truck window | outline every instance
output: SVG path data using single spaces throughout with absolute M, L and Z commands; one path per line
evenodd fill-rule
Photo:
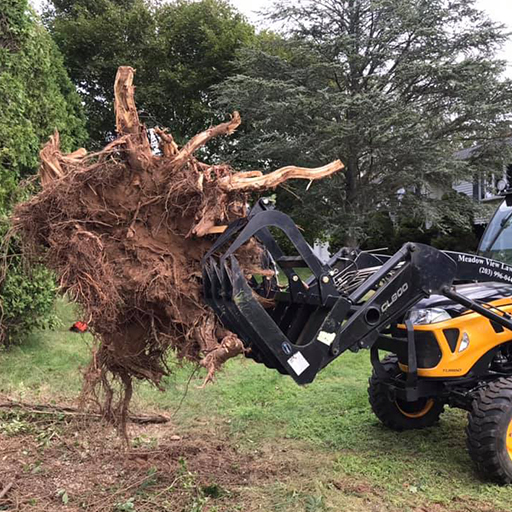
M 484 234 L 481 240 L 478 252 L 483 256 L 495 259 L 507 263 L 512 264 L 512 207 L 506 205 L 505 199 L 495 213 Z

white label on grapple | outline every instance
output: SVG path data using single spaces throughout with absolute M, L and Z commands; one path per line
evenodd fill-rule
M 336 336 L 336 333 L 329 333 L 325 331 L 320 331 L 320 332 L 317 337 L 317 340 L 322 343 L 327 344 L 325 345 L 330 346 L 333 342 Z
M 291 357 L 287 361 L 287 362 L 299 377 L 310 365 L 309 362 L 305 359 L 301 352 L 297 352 Z

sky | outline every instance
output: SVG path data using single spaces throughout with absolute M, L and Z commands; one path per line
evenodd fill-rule
M 483 11 L 485 11 L 492 20 L 506 25 L 508 31 L 512 32 L 512 0 L 477 0 L 476 7 Z M 229 0 L 235 7 L 248 17 L 251 21 L 256 22 L 257 18 L 256 11 L 263 9 L 272 5 L 273 0 Z M 511 39 L 500 54 L 499 57 L 508 61 L 507 76 L 512 77 L 512 35 Z

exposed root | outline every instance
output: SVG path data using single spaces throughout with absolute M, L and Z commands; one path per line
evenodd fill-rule
M 238 190 L 251 191 L 259 191 L 272 189 L 290 179 L 302 179 L 313 180 L 327 177 L 343 169 L 345 167 L 339 159 L 322 167 L 313 169 L 291 166 L 284 167 L 266 175 L 260 172 L 255 171 L 247 172 L 240 172 L 236 174 L 227 176 L 220 180 L 220 185 L 223 190 L 230 191 Z
M 242 352 L 244 346 L 235 335 L 226 331 L 201 298 L 201 260 L 216 238 L 209 234 L 246 214 L 247 192 L 272 188 L 292 177 L 318 179 L 338 171 L 343 167 L 338 161 L 319 169 L 285 168 L 263 177 L 260 173 L 237 173 L 227 165 L 208 166 L 194 158 L 195 151 L 214 137 L 231 134 L 240 125 L 240 116 L 235 111 L 231 120 L 201 133 L 180 149 L 168 133 L 156 130 L 161 142 L 161 156 L 152 152 L 145 127 L 140 123 L 135 104 L 132 67 L 121 67 L 115 81 L 116 123 L 119 137 L 98 153 L 88 154 L 83 149 L 66 156 L 60 152 L 58 132 L 54 134 L 41 152 L 41 192 L 16 208 L 13 219 L 14 229 L 22 236 L 25 254 L 34 261 L 43 261 L 56 272 L 61 289 L 79 304 L 99 345 L 86 372 L 82 400 L 101 405 L 104 416 L 116 422 L 124 430 L 133 388 L 132 378 L 147 380 L 158 386 L 169 372 L 166 362 L 169 349 L 174 350 L 178 357 L 200 363 L 208 369 L 207 381 L 212 380 L 215 372 L 228 359 Z M 258 273 L 263 249 L 252 239 L 236 253 L 241 266 L 247 274 Z
M 231 333 L 228 333 L 222 340 L 219 346 L 210 352 L 202 359 L 201 364 L 203 366 L 208 370 L 208 373 L 203 384 L 203 386 L 214 380 L 214 376 L 218 369 L 230 358 L 238 356 L 244 352 L 244 348 L 243 344 L 238 337 Z

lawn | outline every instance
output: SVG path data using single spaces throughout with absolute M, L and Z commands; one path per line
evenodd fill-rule
M 321 373 L 313 384 L 300 388 L 290 379 L 245 359 L 230 361 L 215 384 L 199 390 L 204 375 L 187 365 L 175 365 L 174 376 L 165 381 L 165 393 L 144 384 L 138 385 L 133 408 L 138 412 L 159 411 L 173 418 L 165 426 L 131 427 L 131 450 L 122 455 L 129 459 L 134 454 L 143 453 L 153 461 L 144 471 L 165 472 L 152 458 L 165 451 L 176 464 L 167 473 L 174 476 L 168 487 L 145 485 L 142 492 L 131 484 L 123 487 L 123 478 L 131 478 L 121 457 L 110 460 L 108 468 L 124 467 L 117 479 L 106 487 L 88 480 L 74 493 L 62 488 L 55 488 L 52 504 L 62 510 L 96 510 L 90 494 L 101 489 L 116 493 L 121 501 L 109 501 L 109 510 L 174 510 L 181 512 L 253 510 L 272 511 L 467 511 L 511 511 L 512 487 L 500 487 L 484 481 L 475 471 L 465 449 L 465 412 L 447 409 L 439 426 L 422 431 L 398 433 L 386 430 L 372 414 L 367 401 L 367 380 L 370 372 L 369 353 L 346 354 Z M 87 364 L 90 336 L 69 333 L 67 329 L 74 318 L 70 307 L 62 303 L 58 306 L 63 327 L 52 332 L 37 332 L 23 345 L 0 354 L 0 392 L 14 398 L 49 403 L 69 402 L 75 399 L 80 389 L 80 368 Z M 0 433 L 10 453 L 37 437 L 48 436 L 48 426 L 24 427 L 32 417 L 4 413 Z M 75 423 L 56 427 L 55 421 L 50 425 L 59 432 L 42 450 L 36 442 L 34 451 L 47 467 L 47 477 L 54 469 L 55 460 L 71 456 L 60 442 L 77 435 Z M 46 501 L 35 495 L 25 504 L 26 510 L 35 510 Z M 100 434 L 95 425 L 94 435 L 115 440 L 112 432 Z M 30 479 L 37 478 L 29 469 Z M 34 467 L 33 457 L 27 467 Z M 62 500 L 63 489 L 68 499 Z

